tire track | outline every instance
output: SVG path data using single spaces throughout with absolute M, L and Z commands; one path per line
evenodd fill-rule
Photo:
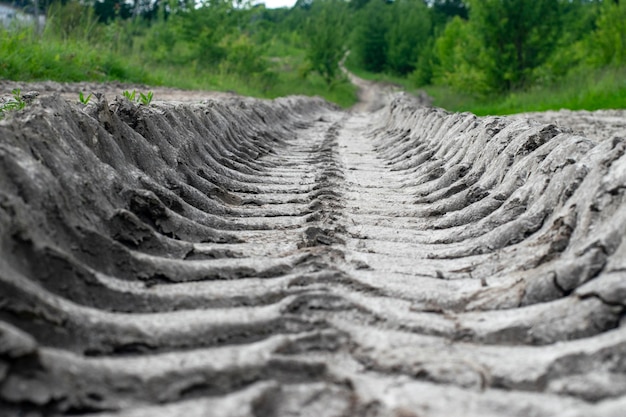
M 96 104 L 80 108 L 54 96 L 44 96 L 28 110 L 0 124 L 0 415 L 158 415 L 272 416 L 295 415 L 346 416 L 528 416 L 618 415 L 626 404 L 626 356 L 624 263 L 626 140 L 616 137 L 600 141 L 578 136 L 559 127 L 519 118 L 478 117 L 421 106 L 407 96 L 398 95 L 377 113 L 344 112 L 320 100 L 296 97 L 276 100 L 224 99 L 198 104 L 159 103 L 145 108 L 119 98 L 110 104 L 101 96 Z

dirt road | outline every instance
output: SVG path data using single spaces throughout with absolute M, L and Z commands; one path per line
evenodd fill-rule
M 159 101 L 148 107 L 102 96 L 86 107 L 43 92 L 26 110 L 0 121 L 0 415 L 213 416 L 621 416 L 626 405 L 626 242 L 626 139 L 619 135 L 624 113 L 610 113 L 606 130 L 598 123 L 591 138 L 574 128 L 516 117 L 478 117 L 425 107 L 411 97 L 396 93 L 374 113 L 370 101 L 353 111 L 343 111 L 320 100 L 298 97 L 267 101 L 233 97 L 176 102 Z

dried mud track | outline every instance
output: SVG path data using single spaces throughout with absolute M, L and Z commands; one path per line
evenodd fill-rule
M 0 122 L 0 415 L 46 415 L 173 416 L 619 416 L 626 405 L 626 328 L 624 324 L 626 252 L 626 139 L 614 137 L 594 141 L 551 125 L 513 118 L 483 118 L 422 107 L 400 94 L 378 113 L 343 112 L 318 99 L 292 98 L 268 101 L 234 98 L 195 104 L 137 106 L 123 99 L 79 107 L 54 96 L 43 96 L 26 111 Z

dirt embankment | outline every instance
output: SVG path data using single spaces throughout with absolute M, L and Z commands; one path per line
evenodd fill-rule
M 478 117 L 421 106 L 406 95 L 395 95 L 377 112 L 343 111 L 320 100 L 298 97 L 268 101 L 228 97 L 184 104 L 158 101 L 149 107 L 100 96 L 86 107 L 43 92 L 27 109 L 0 120 L 0 415 L 55 415 L 103 413 L 108 416 L 530 416 L 619 416 L 626 404 L 626 328 L 624 324 L 626 252 L 626 139 L 619 135 L 619 113 L 609 131 L 597 125 L 591 138 L 565 126 L 515 117 Z
M 72 103 L 79 103 L 79 93 L 83 93 L 85 97 L 94 93 L 102 94 L 110 103 L 125 91 L 131 92 L 135 91 L 144 93 L 153 92 L 155 101 L 196 103 L 212 99 L 225 99 L 237 97 L 235 93 L 193 90 L 185 90 L 167 87 L 158 87 L 118 82 L 109 82 L 105 83 L 87 82 L 64 83 L 51 81 L 33 82 L 28 83 L 4 80 L 0 80 L 0 96 L 4 95 L 5 100 L 11 98 L 10 92 L 19 88 L 22 92 L 35 91 L 42 95 L 56 94 Z

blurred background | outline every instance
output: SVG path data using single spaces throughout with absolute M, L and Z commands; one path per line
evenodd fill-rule
M 359 77 L 395 85 L 412 93 L 427 92 L 437 105 L 456 111 L 472 111 L 478 114 L 501 114 L 562 108 L 577 109 L 626 108 L 626 0 L 603 0 L 271 0 L 233 1 L 217 0 L 22 0 L 9 3 L 0 1 L 0 79 L 24 81 L 46 80 L 63 81 L 117 81 L 195 89 L 223 91 L 268 98 L 292 94 L 320 95 L 347 108 L 356 101 L 356 91 L 337 64 L 349 52 L 345 66 Z

